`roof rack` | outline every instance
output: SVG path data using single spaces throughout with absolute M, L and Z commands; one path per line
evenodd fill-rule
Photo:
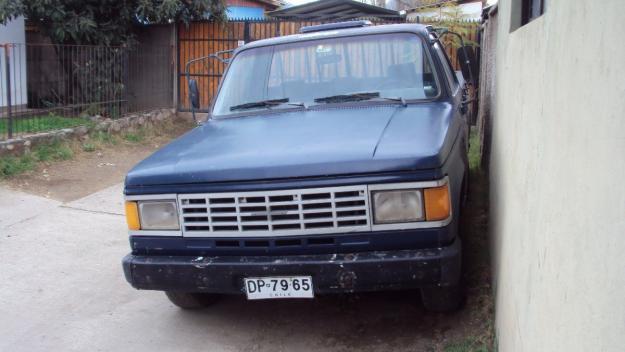
M 355 21 L 350 21 L 333 23 L 321 24 L 322 25 L 305 26 L 300 29 L 300 33 L 307 33 L 323 31 L 342 29 L 351 28 L 366 27 L 372 25 L 371 21 L 367 20 L 359 20 Z

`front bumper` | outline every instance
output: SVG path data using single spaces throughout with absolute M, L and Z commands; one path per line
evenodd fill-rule
M 124 273 L 128 282 L 137 289 L 235 294 L 245 293 L 243 278 L 247 277 L 312 275 L 315 293 L 328 293 L 406 289 L 428 286 L 447 286 L 456 284 L 460 280 L 461 264 L 461 240 L 457 238 L 452 244 L 446 247 L 427 249 L 399 250 L 330 254 L 275 256 L 215 256 L 211 257 L 181 256 L 127 255 L 123 260 Z

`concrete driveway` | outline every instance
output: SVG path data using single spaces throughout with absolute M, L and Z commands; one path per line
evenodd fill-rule
M 130 287 L 124 279 L 120 263 L 128 248 L 125 220 L 122 214 L 121 185 L 116 185 L 73 202 L 65 203 L 0 188 L 0 351 L 327 351 L 431 351 L 440 350 L 451 341 L 463 341 L 480 323 L 468 309 L 449 315 L 425 313 L 415 292 L 405 292 L 323 297 L 312 300 L 296 300 L 247 302 L 241 297 L 228 297 L 206 310 L 189 312 L 176 309 L 161 292 L 138 291 Z

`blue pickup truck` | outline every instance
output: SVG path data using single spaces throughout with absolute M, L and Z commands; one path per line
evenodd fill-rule
M 206 121 L 136 165 L 125 178 L 125 204 L 132 252 L 122 260 L 126 279 L 136 289 L 163 290 L 175 305 L 187 309 L 206 306 L 222 294 L 243 294 L 249 299 L 310 298 L 322 294 L 403 289 L 417 289 L 426 308 L 435 311 L 455 310 L 462 302 L 461 267 L 461 240 L 459 236 L 459 216 L 468 181 L 468 137 L 467 88 L 461 74 L 454 71 L 436 32 L 428 26 L 413 24 L 369 26 L 365 21 L 303 27 L 300 34 L 256 41 L 239 47 L 233 52 Z

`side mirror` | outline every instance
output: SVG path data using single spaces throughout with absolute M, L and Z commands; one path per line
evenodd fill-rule
M 476 61 L 476 57 L 474 49 L 472 46 L 466 45 L 458 48 L 457 52 L 457 56 L 459 63 L 463 76 L 467 82 L 475 86 L 477 83 L 479 68 Z
M 189 95 L 189 99 L 191 106 L 193 110 L 196 110 L 200 108 L 200 97 L 197 82 L 195 79 L 189 79 L 188 84 Z

